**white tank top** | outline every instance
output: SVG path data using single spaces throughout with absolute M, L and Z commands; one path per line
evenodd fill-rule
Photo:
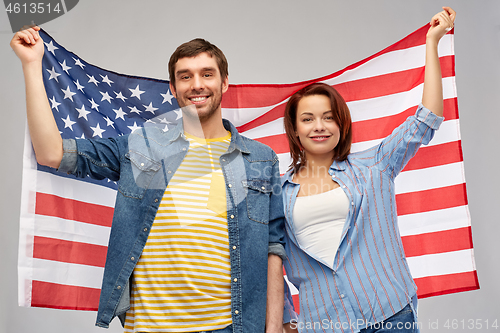
M 334 257 L 339 245 L 346 218 L 349 210 L 349 201 L 346 195 L 342 189 L 339 187 L 329 191 L 314 195 L 297 197 L 295 203 L 293 210 L 293 222 L 297 240 L 301 248 L 333 269 Z

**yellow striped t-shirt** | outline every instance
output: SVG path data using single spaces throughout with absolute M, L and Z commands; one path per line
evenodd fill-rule
M 125 332 L 189 332 L 221 329 L 231 324 L 230 260 L 227 222 L 225 182 L 219 162 L 219 157 L 228 150 L 231 136 L 229 132 L 227 136 L 221 138 L 206 140 L 185 134 L 190 143 L 189 149 L 183 161 L 169 183 L 161 202 L 142 255 L 134 270 L 131 297 L 131 309 L 126 313 Z

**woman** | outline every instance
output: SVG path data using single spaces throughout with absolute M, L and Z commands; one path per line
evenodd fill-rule
M 311 332 L 418 332 L 418 326 L 415 311 L 417 298 L 416 287 L 409 270 L 398 229 L 394 187 L 394 179 L 421 145 L 429 142 L 443 120 L 443 99 L 440 68 L 437 48 L 439 40 L 453 27 L 455 12 L 448 6 L 432 18 L 426 41 L 426 66 L 422 102 L 415 115 L 410 117 L 378 145 L 368 150 L 351 154 L 351 120 L 348 108 L 342 97 L 330 86 L 318 83 L 305 87 L 290 98 L 285 111 L 285 127 L 293 160 L 290 169 L 283 177 L 283 187 L 287 235 L 287 260 L 285 264 L 288 279 L 299 289 L 300 317 L 285 326 L 288 331 Z M 285 318 L 293 315 L 291 306 L 285 306 Z

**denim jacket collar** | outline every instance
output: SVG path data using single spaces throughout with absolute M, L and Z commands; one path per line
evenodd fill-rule
M 229 131 L 230 131 L 231 135 L 231 140 L 230 145 L 228 148 L 227 153 L 231 153 L 236 149 L 246 154 L 250 154 L 250 151 L 245 144 L 241 136 L 236 129 L 232 123 L 225 119 L 222 119 L 224 128 Z M 181 137 L 185 140 L 183 133 L 184 133 L 183 126 L 183 122 L 181 118 L 177 125 L 172 129 L 172 133 L 169 133 L 171 137 L 170 142 L 176 141 Z

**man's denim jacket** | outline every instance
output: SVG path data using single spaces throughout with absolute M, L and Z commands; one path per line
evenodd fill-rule
M 141 255 L 165 189 L 188 151 L 189 143 L 184 136 L 182 122 L 177 126 L 166 132 L 154 126 L 140 129 L 129 135 L 107 139 L 85 140 L 63 140 L 64 154 L 59 170 L 81 177 L 89 176 L 98 179 L 108 178 L 119 183 L 100 297 L 96 326 L 107 328 L 114 316 L 119 316 L 123 323 L 125 312 L 130 308 L 130 289 L 129 282 L 136 264 Z M 278 158 L 269 147 L 240 135 L 229 121 L 223 120 L 224 127 L 231 132 L 231 142 L 227 152 L 221 156 L 220 161 L 226 184 L 228 230 L 231 268 L 231 303 L 233 332 L 264 332 L 266 309 L 268 253 L 285 257 L 284 244 L 284 221 Z

